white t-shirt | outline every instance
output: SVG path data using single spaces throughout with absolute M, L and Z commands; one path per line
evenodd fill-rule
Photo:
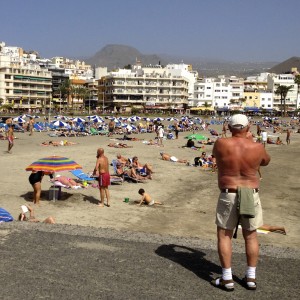
M 261 133 L 262 139 L 263 142 L 267 142 L 267 135 L 268 137 L 267 131 L 266 133 L 265 131 Z
M 158 130 L 158 136 L 161 138 L 163 138 L 164 134 L 164 130 L 161 126 Z

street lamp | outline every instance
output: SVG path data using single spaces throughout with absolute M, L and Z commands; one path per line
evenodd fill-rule
M 103 98 L 103 116 L 104 114 L 104 91 L 102 92 L 103 96 L 102 94 Z

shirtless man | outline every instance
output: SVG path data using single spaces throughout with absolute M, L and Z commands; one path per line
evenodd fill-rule
M 8 142 L 8 151 L 6 152 L 11 153 L 12 153 L 11 150 L 14 145 L 14 134 L 13 125 L 7 125 L 9 126 L 8 129 L 7 133 L 6 134 Z
M 109 192 L 108 187 L 110 184 L 109 164 L 108 159 L 104 154 L 104 149 L 100 147 L 97 151 L 97 158 L 96 165 L 94 169 L 93 175 L 99 176 L 99 180 L 100 200 L 99 207 L 104 207 L 104 196 L 106 197 L 107 201 L 107 207 L 110 207 L 110 196 Z
M 33 135 L 34 121 L 33 117 L 30 117 L 29 123 L 29 127 L 30 135 L 29 133 L 30 136 Z
M 223 123 L 222 132 L 222 138 L 227 138 L 226 131 L 227 133 L 227 122 L 225 122 Z
M 257 238 L 256 229 L 263 225 L 262 214 L 262 210 L 258 192 L 259 180 L 256 175 L 260 166 L 265 166 L 269 164 L 270 158 L 262 144 L 255 143 L 246 137 L 250 127 L 246 116 L 241 114 L 237 114 L 231 117 L 229 124 L 229 129 L 232 134 L 231 138 L 217 140 L 213 149 L 213 154 L 216 158 L 218 169 L 218 185 L 221 192 L 218 201 L 216 213 L 216 219 L 218 243 L 218 251 L 220 260 L 222 267 L 222 277 L 215 279 L 210 283 L 215 286 L 230 291 L 234 291 L 234 283 L 232 279 L 231 263 L 233 230 L 237 226 L 239 218 L 237 210 L 237 191 L 238 187 L 248 188 L 249 193 L 253 193 L 255 212 L 255 217 L 250 219 L 243 217 L 240 218 L 245 244 L 247 263 L 246 277 L 244 279 L 246 289 L 256 290 L 256 267 L 258 259 L 259 249 Z

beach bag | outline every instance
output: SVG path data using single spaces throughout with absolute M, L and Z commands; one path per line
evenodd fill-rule
M 14 220 L 10 213 L 5 210 L 6 209 L 0 208 L 0 223 L 3 222 L 10 222 Z

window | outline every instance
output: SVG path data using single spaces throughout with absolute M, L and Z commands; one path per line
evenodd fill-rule
M 252 96 L 249 96 L 250 101 L 252 98 Z

